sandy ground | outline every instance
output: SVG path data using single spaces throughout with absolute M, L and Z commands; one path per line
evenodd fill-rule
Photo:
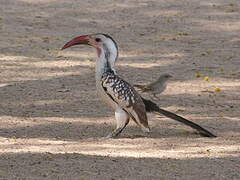
M 140 0 L 126 1 L 94 0 L 90 1 L 70 0 L 0 0 L 0 171 L 0 179 L 53 179 L 90 180 L 94 179 L 105 180 L 130 179 L 145 180 L 154 179 L 235 179 L 240 179 L 240 121 L 239 117 L 240 93 L 240 34 L 240 2 L 236 0 Z M 175 75 L 167 89 L 160 97 L 161 101 L 156 101 L 161 107 L 183 116 L 201 125 L 216 134 L 219 138 L 211 139 L 201 137 L 191 129 L 165 117 L 153 115 L 148 116 L 152 131 L 150 135 L 144 135 L 134 123 L 130 123 L 118 139 L 101 140 L 97 138 L 107 135 L 114 127 L 114 114 L 111 109 L 102 104 L 96 95 L 94 75 L 95 53 L 90 47 L 75 47 L 59 53 L 59 49 L 71 38 L 82 34 L 104 32 L 113 36 L 119 44 L 120 56 L 117 66 L 118 73 L 131 83 L 148 83 L 164 71 Z

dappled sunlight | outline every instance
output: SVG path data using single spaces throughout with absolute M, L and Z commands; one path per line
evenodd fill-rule
M 123 61 L 125 62 L 121 61 L 123 62 L 118 62 L 118 65 L 121 66 L 125 66 L 134 67 L 142 69 L 154 67 L 159 67 L 159 65 L 164 65 L 162 66 L 166 65 L 164 66 L 170 65 L 176 63 L 173 61 L 162 61 L 161 64 L 154 62 L 149 61 L 147 62 L 148 61 L 142 62 L 133 62 Z
M 77 122 L 83 124 L 90 124 L 88 125 L 95 124 L 101 124 L 106 121 L 110 121 L 109 122 L 113 121 L 113 118 L 111 117 L 98 118 L 98 121 L 96 121 L 96 118 L 88 118 L 90 117 L 86 118 L 82 117 L 78 118 L 74 118 L 60 117 L 39 117 L 36 119 L 43 119 L 43 121 L 54 122 L 62 122 L 64 123 L 68 122 L 69 123 L 73 122 L 71 123 Z
M 214 17 L 218 16 L 223 17 L 228 17 L 233 15 L 232 13 L 234 13 L 233 11 L 230 15 L 230 13 L 225 13 L 227 12 L 223 13 L 222 11 L 224 10 L 218 10 L 220 11 L 216 11 L 208 12 L 209 17 L 210 16 L 216 16 Z M 235 23 L 236 20 L 237 22 L 237 17 L 236 18 L 232 18 L 232 20 L 227 23 Z M 223 19 L 222 21 L 212 21 L 215 23 L 222 23 Z M 238 12 L 234 12 L 236 13 L 236 16 Z
M 1 87 L 5 87 L 13 84 L 10 83 L 0 83 L 0 89 Z
M 0 129 L 0 179 L 75 179 L 96 179 L 100 180 L 113 179 L 239 179 L 240 136 L 239 125 L 239 87 L 239 50 L 240 42 L 239 1 L 217 0 L 195 0 L 157 0 L 119 1 L 37 0 L 18 0 L 14 1 L 2 0 L 0 8 Z M 151 133 L 145 135 L 132 119 L 117 139 L 108 139 L 98 138 L 105 136 L 115 128 L 114 111 L 104 104 L 96 93 L 95 78 L 96 50 L 88 46 L 75 46 L 63 51 L 59 50 L 67 41 L 82 34 L 107 33 L 117 41 L 119 49 L 119 58 L 115 67 L 119 75 L 132 84 L 146 84 L 154 80 L 163 72 L 173 75 L 165 91 L 156 98 L 146 93 L 138 91 L 144 97 L 151 99 L 161 107 L 200 125 L 219 137 L 215 138 L 205 138 L 189 127 L 159 114 L 147 114 Z
M 79 153 L 87 155 L 92 155 L 116 157 L 149 158 L 174 158 L 178 159 L 199 158 L 203 157 L 207 158 L 234 157 L 238 157 L 240 154 L 240 150 L 239 146 L 234 144 L 229 140 L 225 141 L 224 145 L 219 143 L 219 139 L 215 140 L 211 140 L 204 141 L 203 139 L 197 140 L 189 139 L 189 142 L 182 144 L 176 145 L 169 147 L 168 143 L 171 143 L 164 140 L 166 139 L 160 139 L 154 140 L 154 144 L 151 145 L 151 149 L 149 149 L 149 143 L 151 144 L 153 139 L 149 138 L 144 138 L 133 140 L 130 139 L 122 140 L 119 145 L 118 140 L 89 139 L 77 141 L 68 141 L 44 139 L 30 139 L 32 138 L 24 139 L 19 138 L 17 139 L 11 139 L 1 138 L 0 144 L 0 148 L 2 153 L 22 153 L 26 152 L 35 153 L 44 153 L 46 152 L 54 154 L 63 153 Z M 136 142 L 140 142 L 132 144 L 131 141 Z M 24 143 L 20 142 L 24 141 Z
M 183 57 L 184 55 L 184 53 L 180 52 L 175 52 L 163 53 L 161 52 L 152 54 L 152 53 L 140 51 L 140 52 L 136 50 L 134 51 L 126 51 L 120 50 L 119 59 L 124 58 L 139 58 L 141 59 L 147 57 L 159 57 L 164 58 L 179 57 Z M 90 58 L 95 60 L 97 58 L 95 50 L 91 50 L 88 48 L 83 48 L 85 49 L 76 46 L 75 49 L 77 49 L 77 51 L 59 51 L 58 54 L 60 56 L 69 57 L 73 57 L 85 59 L 89 59 Z
M 103 4 L 104 6 L 104 8 L 97 8 L 89 7 L 91 8 L 86 8 L 86 10 L 92 13 L 105 13 L 110 11 L 119 10 L 121 7 L 121 9 L 125 8 L 123 9 L 127 9 L 139 7 L 141 6 L 134 4 L 136 3 L 127 2 L 129 3 L 119 3 L 115 2 L 113 3 Z
M 201 6 L 206 7 L 211 7 L 215 5 L 216 6 L 217 5 L 221 5 L 222 3 L 221 2 L 213 1 L 214 2 L 208 1 L 201 1 L 199 2 Z
M 54 61 L 50 61 L 44 62 L 46 61 L 40 61 L 32 63 L 33 68 L 34 67 L 43 68 L 59 68 L 63 69 L 68 67 L 79 66 L 93 67 L 95 64 L 95 63 L 88 61 L 84 60 L 86 61 L 78 60 L 80 61 L 63 60 L 58 60 L 56 61 L 52 60 Z M 25 63 L 21 63 L 19 64 L 26 65 L 27 65 L 27 62 L 23 62 Z M 81 70 L 78 71 L 81 72 Z
M 152 57 L 152 58 L 156 56 L 157 57 L 165 58 L 178 57 L 183 57 L 184 55 L 184 53 L 178 52 L 164 53 L 160 52 L 162 53 L 153 53 L 155 54 L 139 52 L 131 51 L 133 52 L 125 52 L 121 53 L 119 58 L 139 58 Z
M 96 122 L 96 118 L 92 118 L 86 117 L 88 118 L 80 117 L 76 118 L 72 117 L 71 118 L 65 117 L 26 117 L 22 119 L 21 120 L 21 121 L 17 123 L 15 123 L 15 127 L 32 127 L 42 125 L 50 125 L 56 123 L 64 123 L 62 124 L 69 123 L 79 123 L 83 125 L 86 124 L 90 125 L 97 124 L 101 124 L 104 122 L 109 121 L 109 123 L 113 122 L 113 117 L 109 117 L 99 118 Z M 11 116 L 0 116 L 1 124 L 2 124 L 1 127 L 6 127 L 9 125 L 9 121 L 11 123 L 17 120 L 17 117 Z M 45 116 L 49 115 L 47 113 L 43 112 L 42 112 Z
M 199 23 L 201 23 L 204 28 L 209 30 L 213 32 L 227 32 L 231 33 L 235 32 L 236 33 L 240 31 L 240 22 L 221 22 L 217 21 L 209 23 L 209 20 L 200 20 Z
M 48 3 L 59 2 L 59 0 L 17 0 L 20 1 L 27 3 L 33 4 L 44 3 Z
M 36 106 L 49 105 L 64 104 L 66 103 L 64 99 L 51 99 L 53 100 L 48 99 L 46 100 L 41 100 L 27 101 L 23 101 L 23 100 L 12 102 L 12 105 L 16 105 L 17 107 L 17 105 L 22 107 L 32 105 Z
M 89 67 L 93 68 L 94 64 L 93 62 L 87 61 L 82 61 L 54 60 L 48 60 L 40 58 L 27 57 L 23 56 L 13 56 L 1 55 L 0 59 L 1 65 L 0 64 L 1 76 L 1 81 L 4 82 L 15 81 L 19 81 L 40 80 L 38 79 L 46 80 L 58 76 L 58 77 L 72 75 L 79 75 L 87 73 L 90 71 Z M 86 67 L 85 69 L 81 68 L 73 68 L 78 66 L 82 66 Z
M 152 10 L 150 11 L 148 11 L 144 12 L 144 14 L 150 17 L 159 17 L 157 16 L 166 17 L 180 16 L 184 13 L 182 11 L 176 10 L 154 10 L 156 11 Z
M 8 62 L 9 64 L 9 61 L 18 62 L 18 63 L 24 60 L 25 62 L 25 60 L 38 59 L 36 58 L 32 58 L 24 56 L 12 56 L 1 54 L 0 57 L 1 64 L 2 63 Z
M 68 50 L 63 51 L 59 51 L 58 54 L 59 55 L 66 57 L 72 57 L 85 59 L 94 58 L 95 60 L 96 56 L 96 52 L 94 50 L 90 50 L 88 47 L 88 50 L 80 48 L 80 47 L 77 46 L 74 48 L 79 50 L 77 51 Z
M 239 118 L 238 117 L 234 117 L 224 116 L 224 118 L 229 120 L 239 122 Z
M 1 55 L 0 57 L 0 61 L 2 61 L 0 68 L 8 68 L 12 69 L 14 68 L 19 69 L 24 67 L 40 68 L 51 68 L 58 67 L 62 68 L 75 66 L 80 65 L 82 65 L 89 66 L 93 64 L 93 62 L 88 61 L 85 60 L 90 57 L 90 55 L 88 54 L 80 53 L 82 54 L 72 52 L 68 54 L 68 53 L 64 54 L 64 56 L 68 57 L 68 56 L 72 57 L 74 54 L 75 56 L 74 57 L 86 58 L 84 61 L 81 60 L 77 61 L 73 61 L 65 59 L 63 60 L 59 59 L 51 59 L 49 58 L 47 59 L 31 57 L 21 56 L 15 56 Z M 10 65 L 10 63 L 14 63 Z
M 201 5 L 208 9 L 208 11 L 205 11 L 205 18 L 197 18 L 196 20 L 199 25 L 201 25 L 201 29 L 205 31 L 209 31 L 215 33 L 228 33 L 229 35 L 238 33 L 240 29 L 240 24 L 238 20 L 239 10 L 240 10 L 238 4 L 235 2 L 224 3 L 215 1 L 216 2 L 200 2 Z
M 209 82 L 204 80 L 185 80 L 180 82 L 176 81 L 174 82 L 170 82 L 168 86 L 166 92 L 165 90 L 164 94 L 173 95 L 177 95 L 184 94 L 184 93 L 197 95 L 198 94 L 205 91 L 214 92 L 215 92 L 216 88 L 220 88 L 222 92 L 223 91 L 229 90 L 233 91 L 235 90 L 236 91 L 238 90 L 240 86 L 240 82 L 229 81 L 224 79 L 225 78 L 218 78 L 217 80 L 211 79 Z M 177 87 L 181 87 L 176 92 L 175 88 Z
M 24 81 L 39 80 L 40 77 L 42 81 L 43 80 L 48 80 L 53 78 L 54 77 L 59 76 L 57 77 L 72 75 L 78 75 L 83 74 L 82 70 L 81 72 L 77 71 L 63 72 L 57 71 L 59 72 L 48 72 L 47 75 L 45 71 L 37 71 L 33 73 L 33 71 L 32 70 L 26 71 L 28 70 L 24 70 L 28 73 L 28 75 L 24 75 L 20 72 L 5 72 L 8 74 L 6 75 L 3 73 L 1 73 L 2 78 L 1 81 L 12 82 L 20 81 Z
M 184 56 L 184 54 L 179 52 L 177 53 L 164 53 L 154 54 L 154 56 L 159 56 L 159 58 L 166 58 L 166 60 L 160 63 L 156 61 L 155 57 L 153 61 L 153 56 L 152 54 L 144 53 L 128 52 L 124 52 L 119 55 L 119 60 L 115 63 L 119 66 L 127 66 L 141 68 L 145 68 L 158 67 L 159 65 L 166 66 L 177 63 L 177 60 L 174 60 L 168 61 L 167 57 L 168 58 L 176 57 L 180 57 Z M 95 61 L 96 57 L 95 53 L 85 52 L 81 50 L 80 52 L 72 51 L 67 51 L 63 53 L 62 52 L 59 54 L 65 57 L 70 57 L 72 58 L 65 61 L 64 62 L 63 60 L 64 64 L 76 65 L 87 66 L 91 66 L 91 67 L 95 66 Z M 61 65 L 61 61 L 57 60 L 57 64 Z M 77 60 L 74 60 L 74 57 L 77 58 L 82 58 Z M 148 60 L 142 60 L 146 58 L 151 58 Z M 138 61 L 133 61 L 133 59 L 138 59 Z

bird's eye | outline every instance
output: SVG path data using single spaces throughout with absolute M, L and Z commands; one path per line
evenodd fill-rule
M 96 42 L 100 42 L 102 40 L 100 38 L 96 38 L 95 40 Z

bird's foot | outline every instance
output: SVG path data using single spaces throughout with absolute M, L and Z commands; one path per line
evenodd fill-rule
M 112 137 L 108 135 L 107 136 L 92 138 L 97 141 L 105 140 L 113 138 L 114 137 Z
M 106 136 L 102 138 L 108 139 L 112 138 L 116 138 L 118 134 L 117 135 L 114 131 L 110 133 Z
M 117 128 L 106 136 L 105 139 L 115 138 L 121 133 L 124 128 L 125 127 L 120 127 L 122 128 Z
M 144 133 L 150 133 L 150 128 L 148 127 L 143 127 L 141 128 Z

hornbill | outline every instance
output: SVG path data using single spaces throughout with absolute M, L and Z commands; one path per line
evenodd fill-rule
M 217 137 L 207 130 L 196 124 L 184 118 L 163 109 L 159 108 L 157 104 L 151 101 L 144 98 L 134 89 L 132 85 L 117 75 L 116 71 L 114 70 L 114 66 L 116 61 L 118 57 L 118 48 L 117 44 L 114 39 L 110 36 L 106 34 L 100 33 L 95 34 L 84 35 L 74 38 L 65 44 L 62 48 L 62 50 L 76 45 L 82 44 L 89 45 L 95 48 L 97 52 L 96 69 L 95 73 L 97 94 L 102 98 L 102 100 L 113 108 L 115 112 L 116 125 L 117 125 L 116 129 L 111 132 L 106 138 L 112 138 L 118 136 L 129 123 L 129 119 L 132 118 L 135 123 L 140 126 L 143 132 L 150 132 L 147 116 L 146 112 L 150 112 L 164 115 L 170 118 L 185 124 L 186 125 L 191 127 L 199 132 L 202 136 L 211 137 Z
M 164 73 L 160 75 L 157 80 L 154 81 L 150 83 L 145 85 L 135 84 L 133 86 L 138 88 L 143 92 L 147 92 L 152 94 L 153 96 L 157 98 L 156 95 L 161 93 L 165 90 L 167 86 L 167 81 L 173 76 L 167 73 Z

